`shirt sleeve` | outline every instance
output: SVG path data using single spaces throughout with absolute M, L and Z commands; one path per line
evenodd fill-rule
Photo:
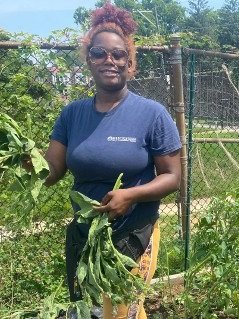
M 153 124 L 150 134 L 149 151 L 153 156 L 158 155 L 166 155 L 180 149 L 182 145 L 181 144 L 179 134 L 176 126 L 173 120 L 170 115 L 164 107 L 162 111 L 156 118 Z
M 66 146 L 68 145 L 67 119 L 67 108 L 65 108 L 61 113 L 57 119 L 54 125 L 52 133 L 51 132 L 50 138 L 51 140 L 55 140 L 61 143 Z

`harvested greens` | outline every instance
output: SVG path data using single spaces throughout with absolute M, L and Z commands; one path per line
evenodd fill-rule
M 39 151 L 35 146 L 35 142 L 25 136 L 16 122 L 11 117 L 4 113 L 0 113 L 0 168 L 1 180 L 7 171 L 12 173 L 13 181 L 10 186 L 10 190 L 18 192 L 22 195 L 24 193 L 24 197 L 28 205 L 24 207 L 29 210 L 35 205 L 41 188 L 49 172 L 48 164 Z M 29 159 L 32 164 L 32 170 L 28 172 L 22 167 L 22 164 L 25 159 Z
M 77 275 L 79 284 L 83 298 L 87 302 L 91 301 L 95 304 L 101 303 L 102 294 L 108 296 L 111 300 L 115 309 L 120 303 L 128 304 L 136 301 L 139 297 L 141 293 L 146 291 L 146 285 L 140 277 L 131 273 L 129 269 L 138 267 L 138 264 L 130 258 L 122 254 L 115 248 L 111 238 L 112 232 L 111 224 L 109 222 L 107 213 L 102 214 L 94 211 L 94 206 L 100 206 L 99 202 L 95 201 L 76 191 L 71 191 L 70 195 L 73 201 L 79 205 L 81 210 L 76 213 L 79 215 L 78 222 L 90 224 L 88 239 L 81 255 L 77 269 Z M 122 175 L 121 173 L 115 184 L 114 189 L 120 189 Z

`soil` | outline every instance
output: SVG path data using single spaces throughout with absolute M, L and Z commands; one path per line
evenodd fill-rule
M 175 301 L 177 296 L 182 292 L 184 288 L 182 284 L 177 284 L 179 285 L 174 285 L 172 286 L 170 292 L 168 288 L 165 288 L 164 292 L 164 296 L 171 296 L 170 298 L 168 297 L 163 297 L 163 295 L 161 292 L 157 293 L 155 288 L 155 292 L 154 294 L 150 294 L 150 296 L 146 297 L 144 305 L 148 318 L 149 319 L 170 319 L 168 318 L 178 319 L 183 318 L 183 307 L 178 304 L 176 308 Z
M 170 291 L 166 287 L 164 291 L 164 296 L 168 296 L 164 298 L 161 292 L 157 293 L 155 288 L 154 294 L 150 294 L 145 300 L 144 306 L 147 314 L 147 319 L 181 319 L 185 318 L 184 308 L 183 305 L 177 302 L 177 296 L 182 293 L 184 288 L 182 284 L 177 285 L 173 285 Z M 216 313 L 218 319 L 236 319 L 236 316 L 225 315 L 225 313 L 218 311 Z M 192 319 L 191 317 L 187 319 Z M 197 318 L 200 319 L 200 317 Z

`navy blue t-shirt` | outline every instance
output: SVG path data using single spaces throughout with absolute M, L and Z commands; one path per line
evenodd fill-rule
M 176 126 L 166 109 L 159 103 L 132 93 L 128 92 L 127 96 L 113 109 L 107 112 L 98 112 L 95 107 L 95 98 L 91 98 L 74 101 L 64 108 L 55 124 L 51 138 L 61 143 L 67 147 L 66 160 L 67 166 L 75 178 L 73 188 L 87 196 L 100 202 L 104 195 L 112 189 L 119 174 L 123 172 L 123 188 L 131 187 L 144 184 L 154 179 L 155 175 L 153 156 L 165 155 L 180 149 L 181 145 Z M 154 223 L 158 217 L 159 201 L 134 204 L 125 215 L 117 219 L 113 226 L 114 230 L 127 229 L 132 229 L 143 226 L 148 223 Z M 76 212 L 77 208 L 73 203 L 73 207 Z

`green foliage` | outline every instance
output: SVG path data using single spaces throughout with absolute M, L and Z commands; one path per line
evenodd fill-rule
M 24 135 L 16 122 L 5 113 L 0 113 L 0 170 L 3 180 L 4 173 L 9 171 L 12 172 L 14 180 L 10 187 L 10 189 L 18 193 L 17 195 L 17 200 L 21 201 L 26 212 L 28 212 L 33 208 L 37 201 L 39 193 L 45 180 L 49 173 L 48 165 L 46 161 L 35 146 L 35 142 Z M 25 159 L 31 161 L 32 165 L 32 169 L 28 172 L 23 168 L 23 163 Z
M 181 40 L 181 44 L 183 48 L 185 47 L 201 49 L 208 50 L 214 50 L 218 49 L 219 51 L 219 46 L 216 40 L 216 39 L 209 35 L 205 34 L 205 35 L 200 33 L 200 32 L 195 31 L 193 32 L 181 32 L 180 34 Z
M 237 186 L 239 180 L 238 175 L 238 168 L 230 162 L 229 158 L 226 156 L 225 152 L 219 145 L 215 144 L 206 143 L 204 144 L 198 144 L 194 146 L 192 151 L 193 161 L 192 186 L 192 194 L 193 198 L 204 198 L 206 193 L 210 191 L 210 196 L 216 196 L 223 195 L 225 189 L 229 189 Z M 233 155 L 235 160 L 238 161 L 238 148 L 239 148 L 237 143 L 227 143 L 225 146 L 227 150 Z M 202 136 L 212 136 L 212 134 L 205 135 L 201 133 L 199 136 L 197 133 L 197 137 Z M 228 136 L 225 134 L 221 134 L 221 137 Z
M 197 231 L 192 238 L 192 245 L 190 261 L 191 265 L 186 277 L 185 303 L 187 314 L 195 318 L 200 314 L 201 318 L 208 318 L 222 310 L 224 314 L 233 316 L 233 318 L 239 318 L 239 234 L 238 230 L 239 224 L 239 189 L 227 193 L 224 197 L 214 199 L 212 203 L 200 220 L 197 227 Z
M 0 301 L 0 312 L 4 313 L 8 309 L 13 311 L 17 309 L 21 309 L 25 308 L 32 309 L 37 308 L 41 300 L 55 291 L 65 276 L 64 247 L 63 243 L 65 236 L 65 227 L 64 223 L 52 224 L 46 228 L 43 222 L 35 225 L 33 229 L 25 229 L 16 233 L 8 232 L 5 233 L 5 240 L 2 241 L 0 247 L 1 259 L 0 272 L 1 270 Z M 59 299 L 66 299 L 66 284 L 59 295 Z
M 73 16 L 76 23 L 76 24 L 80 25 L 81 29 L 84 31 L 85 31 L 89 28 L 89 24 L 90 10 L 88 10 L 85 8 L 81 6 L 77 8 L 74 13 L 74 16 Z
M 220 24 L 218 29 L 219 39 L 220 46 L 230 45 L 234 48 L 238 48 L 239 46 L 239 37 L 238 32 L 235 31 L 239 29 L 239 5 L 237 0 L 226 0 L 224 6 L 219 10 L 219 14 Z
M 92 300 L 93 304 L 101 303 L 102 294 L 106 294 L 111 300 L 114 307 L 120 304 L 129 304 L 137 300 L 139 294 L 147 289 L 142 280 L 142 279 L 132 274 L 128 269 L 138 267 L 138 264 L 128 257 L 123 255 L 115 248 L 111 238 L 112 234 L 111 224 L 109 223 L 107 214 L 100 214 L 94 210 L 94 206 L 100 206 L 100 203 L 85 196 L 73 190 L 70 195 L 74 202 L 78 204 L 81 209 L 77 213 L 79 223 L 85 223 L 90 224 L 88 239 L 81 254 L 77 269 L 77 275 L 79 284 L 83 295 L 83 299 L 86 303 Z M 114 189 L 118 189 L 122 186 L 121 179 L 122 175 L 121 173 L 115 184 Z
M 132 0 L 115 0 L 114 2 L 117 6 L 125 9 L 131 12 L 134 18 L 138 24 L 138 35 L 147 36 L 157 33 L 164 35 L 169 34 L 173 32 L 177 32 L 185 17 L 185 9 L 177 1 L 173 0 L 168 1 L 162 0 L 149 1 L 147 0 L 141 1 L 143 2 Z M 89 24 L 89 20 L 90 10 L 88 10 L 83 7 L 80 7 L 75 10 L 74 16 L 75 22 L 81 26 L 84 31 L 88 28 Z M 99 7 L 106 1 L 98 1 L 95 7 Z

